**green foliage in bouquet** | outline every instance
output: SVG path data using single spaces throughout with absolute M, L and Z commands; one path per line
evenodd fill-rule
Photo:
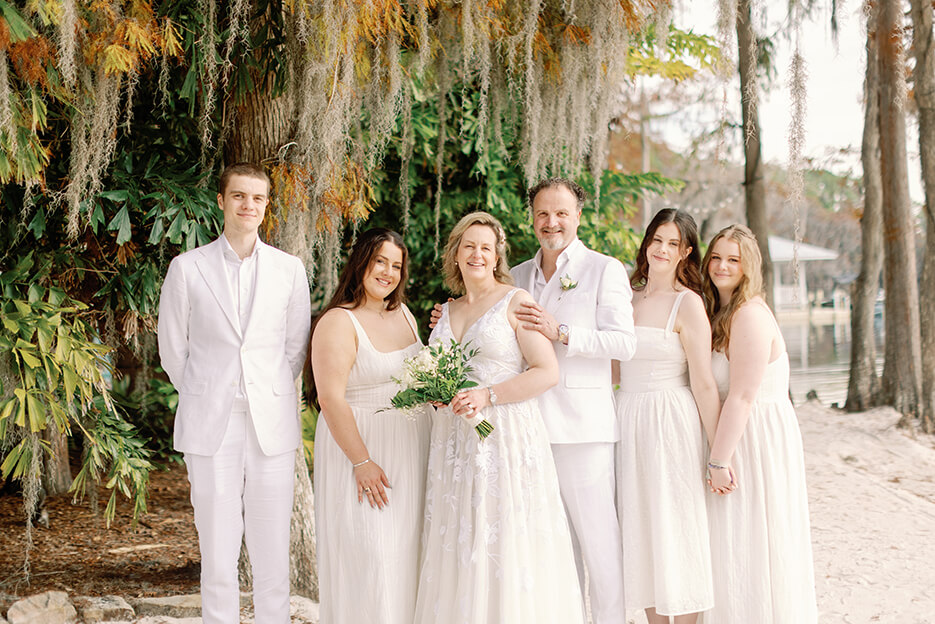
M 448 404 L 459 391 L 469 388 L 476 387 L 477 383 L 468 379 L 467 374 L 472 371 L 469 361 L 477 354 L 478 349 L 468 349 L 469 342 L 463 345 L 452 339 L 448 344 L 437 342 L 422 348 L 419 353 L 404 362 L 402 376 L 393 380 L 403 387 L 391 400 L 392 407 L 408 415 L 425 404 L 434 402 Z M 493 427 L 488 421 L 484 420 L 475 427 L 482 440 L 493 431 Z
M 438 342 L 424 347 L 414 356 L 405 361 L 401 378 L 393 380 L 405 387 L 392 398 L 392 406 L 399 410 L 406 411 L 429 402 L 449 403 L 459 391 L 477 386 L 476 382 L 467 379 L 467 374 L 473 371 L 468 361 L 477 353 L 477 349 L 468 350 L 468 344 L 462 345 L 452 339 L 448 345 Z

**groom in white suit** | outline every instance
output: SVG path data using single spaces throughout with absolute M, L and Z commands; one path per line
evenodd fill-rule
M 213 242 L 173 258 L 160 294 L 158 338 L 161 363 L 179 394 L 174 431 L 174 448 L 184 454 L 201 554 L 202 619 L 205 624 L 237 624 L 241 620 L 237 566 L 242 539 L 246 541 L 253 572 L 253 597 L 257 624 L 285 624 L 289 622 L 289 533 L 293 494 L 295 452 L 301 440 L 295 381 L 304 364 L 309 339 L 310 317 L 309 287 L 301 260 L 263 243 L 257 236 L 269 201 L 270 180 L 262 168 L 248 163 L 229 166 L 221 175 L 217 200 L 224 217 L 224 233 Z
M 619 438 L 612 395 L 611 360 L 630 360 L 636 349 L 629 280 L 623 265 L 615 259 L 588 249 L 576 236 L 586 195 L 579 185 L 570 180 L 555 178 L 542 181 L 527 192 L 535 233 L 541 245 L 535 257 L 511 269 L 516 284 L 530 292 L 537 303 L 524 304 L 517 317 L 553 341 L 560 368 L 560 382 L 539 398 L 540 409 L 549 434 L 561 491 L 569 521 L 582 592 L 584 596 L 584 568 L 588 573 L 592 616 L 594 624 L 622 624 L 626 622 L 623 591 L 621 538 L 615 503 L 614 444 Z

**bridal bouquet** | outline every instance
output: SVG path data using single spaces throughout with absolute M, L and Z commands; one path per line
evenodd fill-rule
M 477 386 L 477 383 L 467 379 L 467 375 L 472 369 L 468 362 L 477 353 L 477 349 L 468 350 L 468 344 L 462 345 L 452 339 L 449 344 L 437 342 L 424 347 L 414 356 L 404 360 L 401 378 L 392 378 L 403 387 L 391 400 L 392 407 L 408 414 L 425 403 L 434 402 L 448 404 L 460 390 Z M 481 419 L 477 411 L 469 421 L 480 420 L 474 427 L 481 439 L 486 438 L 494 428 L 488 421 Z

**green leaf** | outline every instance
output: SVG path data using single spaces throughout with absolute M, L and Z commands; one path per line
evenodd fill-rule
M 12 413 L 15 406 L 16 406 L 17 400 L 15 397 L 11 397 L 5 402 L 3 407 L 0 411 L 0 421 L 4 421 L 9 418 Z
M 74 397 L 74 392 L 77 386 L 78 380 L 78 376 L 73 367 L 69 365 L 65 365 L 62 369 L 63 379 L 65 390 L 66 400 L 70 403 Z
M 110 231 L 117 230 L 117 244 L 122 245 L 131 239 L 131 223 L 128 209 L 125 205 L 115 216 L 108 225 L 107 228 Z
M 162 218 L 157 218 L 154 223 L 149 237 L 147 242 L 151 245 L 156 245 L 162 240 L 164 229 L 164 224 Z
M 6 458 L 0 466 L 0 472 L 4 478 L 21 478 L 25 473 L 27 468 L 31 463 L 31 453 L 26 443 L 29 438 L 24 438 L 10 451 Z
M 27 394 L 27 401 L 30 430 L 35 433 L 46 428 L 46 414 L 42 402 L 36 397 L 34 393 Z
M 18 427 L 25 427 L 26 423 L 26 398 L 25 391 L 21 388 L 16 388 L 14 391 L 18 401 L 17 415 L 14 422 Z
M 26 365 L 33 369 L 38 368 L 41 364 L 40 360 L 28 351 L 20 350 L 19 353 L 23 360 Z
M 0 13 L 6 21 L 10 35 L 10 39 L 13 43 L 28 39 L 37 35 L 36 31 L 32 27 L 20 14 L 15 8 L 11 6 L 4 0 L 0 0 Z
M 129 193 L 127 189 L 121 189 L 119 190 L 110 190 L 101 192 L 98 196 L 117 202 L 122 202 L 127 200 Z
M 38 208 L 35 214 L 27 227 L 27 230 L 32 232 L 36 240 L 41 239 L 46 231 L 46 225 L 45 210 L 42 208 Z

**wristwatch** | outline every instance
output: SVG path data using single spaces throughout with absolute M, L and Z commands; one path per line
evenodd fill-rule
M 563 323 L 558 326 L 558 336 L 559 340 L 562 344 L 567 345 L 569 338 L 569 326 Z
M 497 395 L 492 386 L 488 386 L 487 388 L 489 396 L 489 400 L 492 407 L 494 405 L 497 403 L 498 399 Z

